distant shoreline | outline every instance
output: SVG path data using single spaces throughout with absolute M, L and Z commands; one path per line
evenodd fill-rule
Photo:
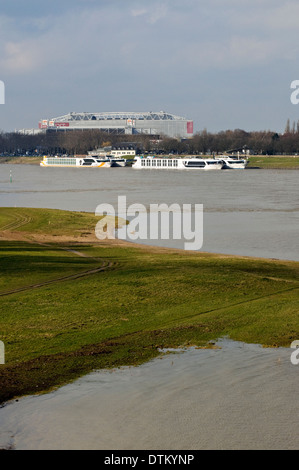
M 17 156 L 7 156 L 3 157 L 4 156 L 0 157 L 0 164 L 39 164 L 42 160 L 43 157 L 37 157 Z
M 299 170 L 299 156 L 293 156 L 275 155 L 271 156 L 257 155 L 249 156 L 249 163 L 247 169 L 272 169 L 295 170 Z M 26 164 L 37 165 L 41 162 L 43 157 L 39 156 L 7 156 L 3 157 L 0 157 L 0 164 Z M 205 157 L 211 157 L 209 156 L 202 156 Z

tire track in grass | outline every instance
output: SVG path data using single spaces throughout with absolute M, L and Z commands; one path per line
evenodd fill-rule
M 109 261 L 101 259 L 102 263 L 101 265 L 91 269 L 82 272 L 60 277 L 46 281 L 32 284 L 18 288 L 8 291 L 0 292 L 0 297 L 9 295 L 21 292 L 28 290 L 39 288 L 59 282 L 64 281 L 74 280 L 94 274 L 107 270 L 112 267 L 116 265 L 116 263 Z M 12 221 L 1 227 L 1 231 L 5 232 L 17 229 L 18 228 L 31 222 L 32 218 L 28 216 L 23 216 L 19 214 L 10 214 L 15 220 Z M 99 258 L 89 257 L 87 254 L 80 252 L 80 251 L 57 245 L 55 249 L 63 250 L 78 256 L 99 261 Z M 37 244 L 43 246 L 49 247 L 53 250 L 53 245 L 48 244 L 36 241 L 24 236 L 25 241 L 33 244 Z
M 201 315 L 213 313 L 222 311 L 227 309 L 232 308 L 239 306 L 243 306 L 257 301 L 273 297 L 278 296 L 285 293 L 298 290 L 299 286 L 293 287 L 281 290 L 264 295 L 241 301 L 232 304 L 226 305 L 222 305 L 222 306 L 199 312 L 189 315 L 184 316 L 183 319 L 189 321 L 196 318 L 201 316 Z M 166 328 L 176 323 L 176 320 L 173 320 L 165 324 Z
M 18 213 L 16 214 L 9 214 L 14 220 L 11 221 L 6 224 L 0 228 L 1 231 L 5 232 L 9 231 L 14 230 L 22 226 L 27 224 L 32 221 L 32 218 L 29 216 L 24 216 Z
M 113 262 L 104 261 L 101 266 L 78 273 L 72 275 L 64 276 L 40 283 L 33 284 L 8 291 L 4 292 L 0 292 L 0 296 L 5 296 L 24 291 L 39 288 L 59 282 L 64 281 L 74 280 L 104 271 L 105 271 L 114 266 Z

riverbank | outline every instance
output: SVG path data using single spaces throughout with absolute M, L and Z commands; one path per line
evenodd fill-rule
M 274 169 L 299 169 L 299 156 L 286 156 L 282 155 L 268 156 L 258 156 L 249 156 L 249 163 L 247 168 Z M 22 156 L 18 157 L 10 156 L 0 157 L 0 164 L 40 164 L 43 157 L 32 157 Z M 205 156 L 209 158 L 211 156 Z
M 41 163 L 43 157 L 41 156 L 4 156 L 0 157 L 0 164 L 40 164 L 40 161 Z
M 289 346 L 292 341 L 298 339 L 299 323 L 298 316 L 299 262 L 292 262 L 185 251 L 135 245 L 121 241 L 98 241 L 94 235 L 94 228 L 98 219 L 92 214 L 41 209 L 0 208 L 0 238 L 2 275 L 0 282 L 2 313 L 0 323 L 1 339 L 5 345 L 5 364 L 0 366 L 0 403 L 19 396 L 45 391 L 71 381 L 95 369 L 141 364 L 159 355 L 162 348 L 196 345 L 200 347 L 212 347 L 218 338 L 226 336 L 234 340 L 274 347 Z
M 274 156 L 249 156 L 249 163 L 247 168 L 274 169 L 299 169 L 299 156 Z

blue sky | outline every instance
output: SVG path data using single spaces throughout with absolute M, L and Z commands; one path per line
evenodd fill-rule
M 165 111 L 193 119 L 195 131 L 206 129 L 212 132 L 231 129 L 283 131 L 288 117 L 291 121 L 299 119 L 299 107 L 290 102 L 290 83 L 299 78 L 298 60 L 299 56 L 298 28 L 299 0 L 280 1 L 276 0 L 55 0 L 48 2 L 37 0 L 0 0 L 0 78 L 5 84 L 5 104 L 0 106 L 0 130 L 7 131 L 16 129 L 37 127 L 39 120 L 59 116 L 72 111 Z

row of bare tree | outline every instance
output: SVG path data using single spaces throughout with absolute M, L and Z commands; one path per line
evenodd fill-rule
M 89 151 L 99 147 L 110 146 L 118 146 L 125 142 L 129 142 L 134 144 L 138 153 L 149 152 L 188 154 L 215 154 L 231 150 L 235 151 L 245 149 L 258 154 L 299 154 L 299 130 L 288 130 L 281 134 L 269 131 L 263 131 L 247 132 L 243 130 L 237 129 L 212 133 L 205 130 L 195 133 L 192 138 L 184 140 L 160 136 L 160 138 L 153 138 L 153 136 L 133 135 L 128 136 L 107 134 L 99 130 L 67 131 L 50 132 L 33 135 L 26 135 L 19 133 L 0 133 L 0 155 L 7 155 L 78 154 L 85 154 Z

